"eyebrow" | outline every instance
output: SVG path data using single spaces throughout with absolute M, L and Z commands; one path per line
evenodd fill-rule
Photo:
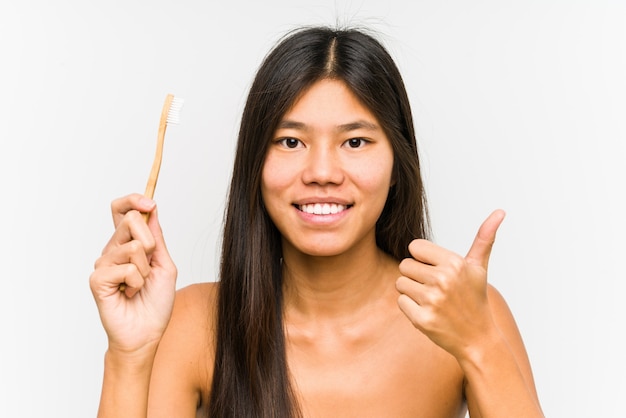
M 378 130 L 380 129 L 378 125 L 374 123 L 368 121 L 362 120 L 357 121 L 341 125 L 337 129 L 342 132 L 347 132 L 362 129 L 372 131 Z
M 348 132 L 356 130 L 363 129 L 371 131 L 375 131 L 381 128 L 376 124 L 368 121 L 362 120 L 358 120 L 356 121 L 340 125 L 336 128 L 340 132 Z M 278 125 L 277 129 L 292 129 L 306 131 L 307 129 L 307 125 L 301 122 L 290 120 L 282 120 Z

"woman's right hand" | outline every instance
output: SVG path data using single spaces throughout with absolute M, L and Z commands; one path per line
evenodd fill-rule
M 109 352 L 132 356 L 148 350 L 153 353 L 167 326 L 171 315 L 174 302 L 177 270 L 166 248 L 159 222 L 155 202 L 139 194 L 132 194 L 113 201 L 111 205 L 115 231 L 102 253 L 95 263 L 95 268 L 90 277 L 90 287 L 98 308 L 101 320 L 107 334 L 109 343 Z M 142 213 L 149 213 L 148 223 L 144 219 Z M 121 284 L 125 289 L 120 291 Z

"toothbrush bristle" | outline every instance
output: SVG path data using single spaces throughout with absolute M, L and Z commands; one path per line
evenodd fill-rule
M 180 120 L 180 112 L 182 107 L 184 103 L 184 99 L 175 97 L 172 101 L 168 112 L 167 121 L 168 124 L 179 124 Z

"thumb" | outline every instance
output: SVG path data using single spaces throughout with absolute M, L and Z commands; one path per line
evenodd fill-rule
M 150 214 L 148 221 L 148 226 L 155 240 L 155 248 L 152 254 L 151 260 L 162 266 L 168 266 L 173 263 L 167 249 L 162 229 L 158 217 L 158 210 L 156 207 Z
M 491 213 L 487 219 L 482 224 L 479 229 L 470 249 L 465 258 L 469 263 L 483 267 L 486 270 L 488 266 L 489 259 L 493 245 L 495 241 L 496 233 L 505 216 L 505 212 L 501 208 Z

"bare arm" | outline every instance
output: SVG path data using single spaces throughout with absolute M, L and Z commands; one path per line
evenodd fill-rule
M 101 320 L 107 335 L 109 344 L 105 357 L 105 366 L 102 391 L 98 416 L 102 418 L 109 417 L 146 417 L 150 378 L 157 348 L 169 321 L 174 301 L 175 291 L 176 269 L 166 249 L 154 202 L 135 194 L 116 200 L 111 204 L 115 231 L 96 262 L 94 271 L 90 277 L 90 287 L 98 308 Z M 140 212 L 151 212 L 147 225 Z M 124 290 L 120 290 L 122 283 Z
M 105 354 L 105 362 L 103 383 L 98 414 L 98 418 L 130 417 L 146 417 L 148 400 L 149 384 L 156 347 L 146 349 L 145 353 L 134 353 L 130 355 L 126 355 L 109 351 Z
M 459 361 L 466 376 L 466 396 L 471 417 L 476 418 L 504 416 L 515 417 L 543 417 L 535 386 L 530 363 L 520 334 L 514 319 L 505 301 L 496 289 L 490 286 L 488 293 L 489 302 L 499 331 L 492 339 L 486 337 L 484 346 L 478 347 L 472 351 L 472 356 L 466 360 Z
M 154 363 L 150 385 L 150 394 L 148 404 L 149 418 L 189 417 L 195 417 L 198 409 L 205 408 L 211 383 L 214 357 L 213 326 L 215 301 L 217 294 L 217 283 L 200 283 L 190 285 L 178 291 L 171 320 L 159 346 Z
M 403 260 L 400 265 L 401 276 L 397 282 L 397 289 L 401 294 L 398 300 L 400 307 L 413 324 L 434 342 L 454 356 L 465 374 L 467 398 L 471 416 L 481 418 L 518 417 L 522 418 L 543 417 L 537 396 L 528 359 L 519 332 L 511 314 L 503 299 L 487 282 L 487 268 L 496 232 L 504 217 L 504 211 L 494 211 L 481 226 L 469 251 L 464 258 L 425 240 L 415 240 L 410 244 L 409 249 L 413 257 Z

